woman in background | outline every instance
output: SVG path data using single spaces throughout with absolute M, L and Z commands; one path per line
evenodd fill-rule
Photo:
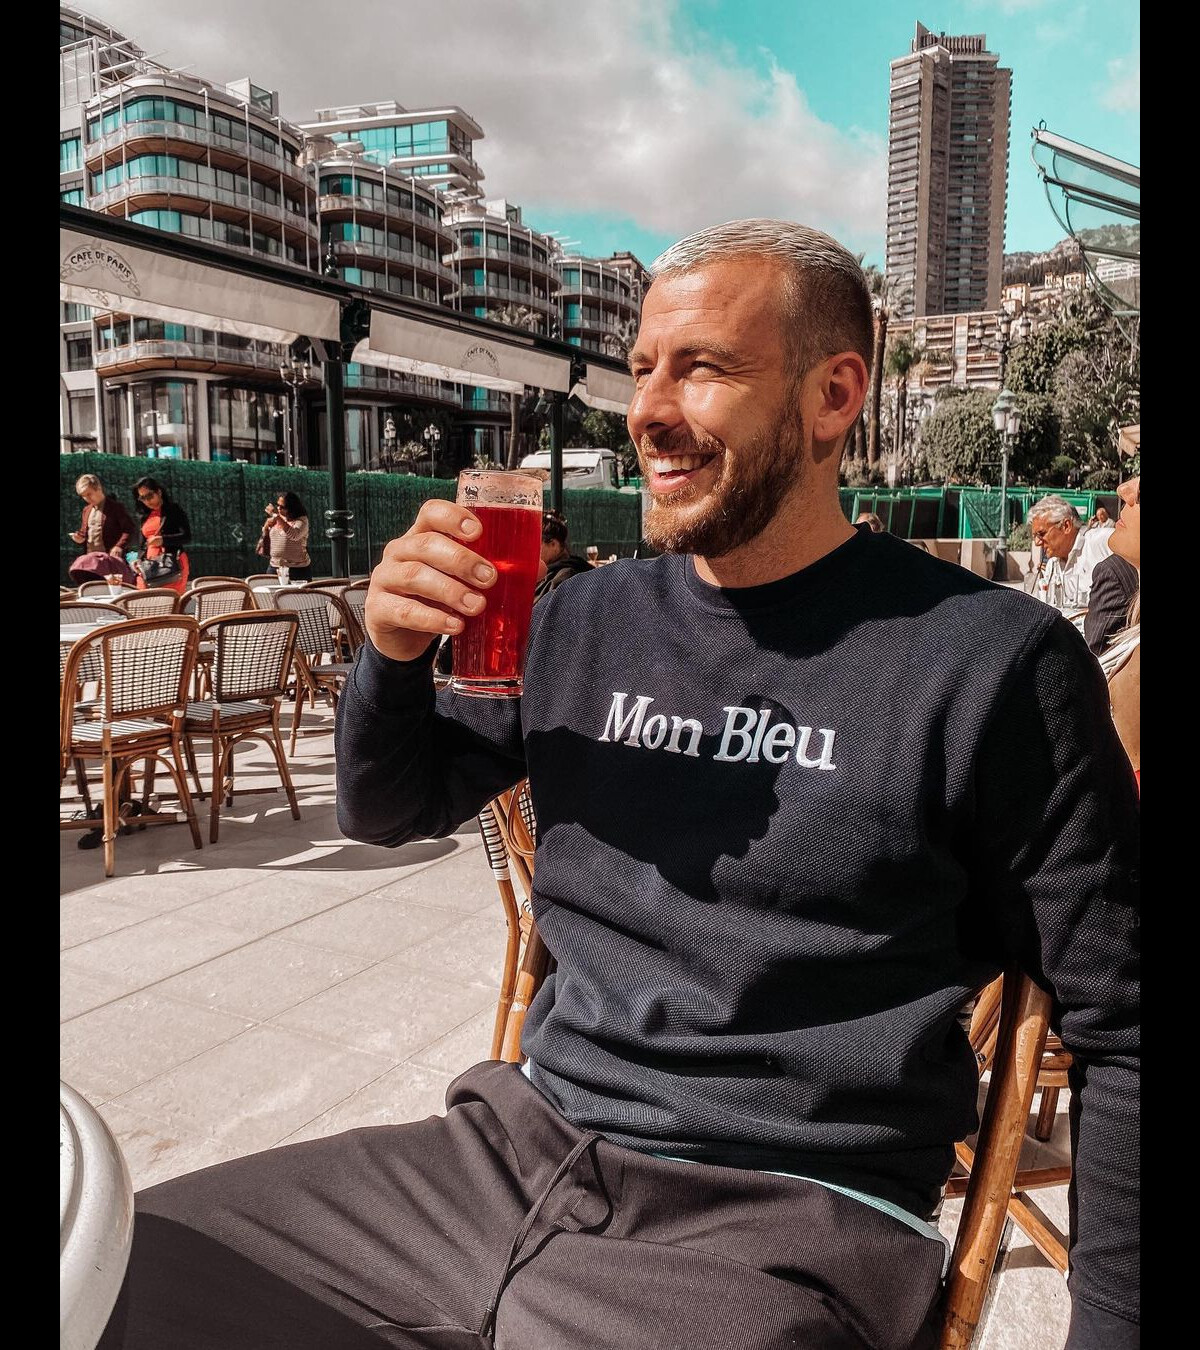
M 1140 788 L 1140 476 L 1129 480 L 1117 489 L 1124 506 L 1109 539 L 1110 550 L 1139 570 L 1139 584 L 1129 610 L 1127 626 L 1115 635 L 1099 658 L 1108 682 L 1114 723 L 1135 773 Z
M 277 573 L 280 567 L 287 567 L 290 580 L 311 581 L 313 574 L 311 560 L 307 548 L 309 532 L 309 520 L 303 503 L 296 493 L 289 491 L 278 495 L 274 505 L 269 504 L 266 508 L 267 519 L 263 527 L 263 537 L 266 542 L 271 570 Z
M 154 588 L 167 588 L 182 594 L 187 586 L 190 567 L 186 547 L 191 541 L 190 524 L 182 506 L 170 499 L 160 481 L 145 475 L 134 484 L 143 539 L 138 561 L 153 561 L 170 552 L 178 560 L 178 571 L 152 582 Z M 137 585 L 139 589 L 148 589 L 148 584 L 139 567 Z

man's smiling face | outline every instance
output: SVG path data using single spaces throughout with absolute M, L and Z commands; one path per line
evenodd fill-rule
M 762 257 L 744 256 L 657 278 L 646 295 L 638 338 L 629 360 L 637 388 L 626 419 L 653 502 L 643 526 L 646 540 L 658 549 L 718 558 L 752 539 L 768 525 L 802 474 L 804 445 L 800 387 L 783 330 L 782 299 L 786 276 L 779 264 Z

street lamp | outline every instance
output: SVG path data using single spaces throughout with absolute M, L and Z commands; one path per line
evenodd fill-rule
M 1003 387 L 992 408 L 994 428 L 1001 434 L 1000 496 L 999 534 L 994 574 L 994 580 L 1005 581 L 1007 574 L 1007 487 L 1009 456 L 1011 448 L 1021 428 L 1021 416 L 1012 393 Z
M 391 471 L 394 465 L 398 437 L 395 423 L 391 414 L 386 415 L 383 431 L 383 452 L 385 468 Z
M 430 450 L 431 462 L 431 476 L 436 478 L 436 456 L 441 437 L 441 431 L 435 424 L 431 424 L 423 431 L 423 438 Z
M 999 358 L 998 383 L 1003 390 L 1008 356 L 1011 347 L 1029 336 L 1033 326 L 1027 315 L 1023 314 L 1015 320 L 1009 310 L 1001 309 L 997 315 L 996 324 L 997 333 L 994 338 L 985 337 L 981 323 L 977 321 L 971 325 L 970 335 L 983 349 L 997 353 Z
M 290 429 L 290 452 L 285 440 L 285 467 L 299 467 L 298 442 L 299 415 L 298 410 L 298 389 L 311 378 L 311 367 L 307 358 L 301 359 L 293 355 L 288 363 L 281 361 L 279 367 L 280 379 L 290 387 L 291 406 Z

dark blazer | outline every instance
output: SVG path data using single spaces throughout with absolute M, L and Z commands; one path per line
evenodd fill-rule
M 182 507 L 173 501 L 166 501 L 162 507 L 162 545 L 165 551 L 177 552 L 183 550 L 191 542 L 191 532 L 188 518 Z M 145 559 L 147 546 L 143 538 L 139 556 Z M 141 517 L 145 522 L 146 514 Z
M 104 519 L 102 530 L 103 549 L 108 552 L 119 545 L 123 552 L 137 535 L 138 530 L 129 514 L 121 503 L 113 495 L 106 494 L 104 504 L 102 508 Z M 97 509 L 89 503 L 83 507 L 80 530 L 85 540 L 85 549 L 88 530 L 88 522 L 92 512 Z
M 1100 655 L 1113 635 L 1126 626 L 1128 608 L 1138 588 L 1140 579 L 1138 570 L 1118 555 L 1112 554 L 1102 559 L 1094 568 L 1088 610 L 1084 622 L 1084 635 L 1088 646 L 1093 653 Z

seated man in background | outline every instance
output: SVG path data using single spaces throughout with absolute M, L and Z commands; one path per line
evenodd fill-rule
M 1053 494 L 1040 499 L 1031 509 L 1029 515 L 1034 548 L 1042 550 L 1041 561 L 1031 569 L 1025 580 L 1025 588 L 1038 598 L 1058 607 L 1077 605 L 1083 608 L 1089 601 L 1093 570 L 1102 557 L 1108 555 L 1107 535 L 1099 535 L 1089 544 L 1090 531 L 1083 531 L 1081 519 L 1075 507 L 1063 497 Z

